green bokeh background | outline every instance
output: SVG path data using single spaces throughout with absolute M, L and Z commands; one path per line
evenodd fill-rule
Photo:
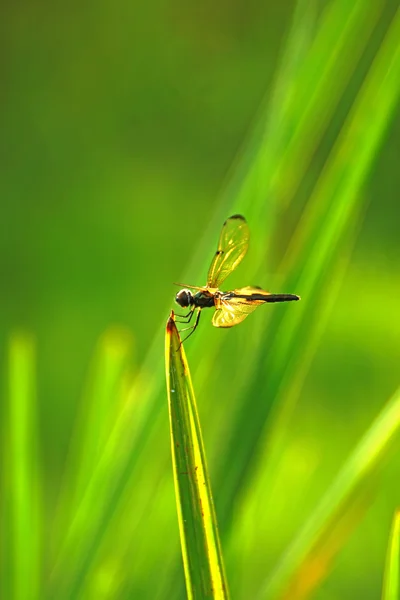
M 262 100 L 268 97 L 295 6 L 295 2 L 207 1 L 197 4 L 178 1 L 71 3 L 21 2 L 1 7 L 3 81 L 2 90 L 0 265 L 1 272 L 0 319 L 2 361 L 6 364 L 7 343 L 11 332 L 21 329 L 33 332 L 36 342 L 41 466 L 50 523 L 91 358 L 100 335 L 113 324 L 133 332 L 133 365 L 140 365 L 155 339 L 163 353 L 161 326 L 173 305 L 174 281 L 181 280 L 198 242 L 211 222 L 222 190 Z M 271 493 L 277 498 L 272 518 L 265 523 L 241 521 L 237 542 L 249 550 L 243 563 L 227 561 L 233 597 L 252 599 L 259 579 L 266 575 L 368 425 L 400 382 L 399 260 L 400 256 L 400 114 L 397 110 L 364 189 L 366 210 L 345 277 L 289 426 L 288 469 L 284 465 Z M 400 501 L 396 463 L 388 465 L 370 511 L 337 559 L 335 570 L 315 596 L 320 599 L 378 598 L 392 511 Z M 254 331 L 248 322 L 228 332 L 210 331 L 207 338 L 209 345 L 220 335 L 229 336 L 217 369 L 201 393 L 229 409 L 229 385 L 238 380 L 241 340 Z M 280 237 L 274 240 L 268 271 L 279 265 L 289 236 L 309 191 L 306 179 L 289 209 L 281 216 Z M 126 585 L 125 594 L 117 597 L 153 598 L 151 560 L 142 579 Z M 310 166 L 310 176 L 321 166 L 325 150 L 337 133 L 335 119 Z M 211 412 L 202 413 L 202 396 L 198 399 L 206 443 L 215 444 Z M 352 100 L 350 84 L 334 118 L 340 123 Z M 235 276 L 234 283 L 268 286 L 269 271 L 262 281 L 246 281 L 246 267 Z M 393 15 L 397 2 L 385 2 L 381 28 Z M 156 546 L 167 543 L 160 531 L 153 531 L 149 514 L 149 533 Z M 208 347 L 187 346 L 189 360 L 196 360 Z M 203 285 L 207 273 L 192 272 L 190 284 Z M 170 453 L 167 428 L 157 452 Z M 217 240 L 210 239 L 209 260 Z M 127 565 L 135 560 L 135 551 L 128 555 Z M 208 316 L 200 326 L 211 329 Z M 273 526 L 280 514 L 279 529 Z M 299 293 L 303 290 L 273 290 Z

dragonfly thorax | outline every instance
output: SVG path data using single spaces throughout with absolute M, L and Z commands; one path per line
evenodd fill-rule
M 184 308 L 191 306 L 194 302 L 192 293 L 189 290 L 185 289 L 181 289 L 176 295 L 175 300 L 177 304 Z

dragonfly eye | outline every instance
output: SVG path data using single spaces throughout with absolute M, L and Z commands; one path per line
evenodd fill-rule
M 192 303 L 193 298 L 191 292 L 187 290 L 180 290 L 176 295 L 175 300 L 181 307 L 185 308 L 191 305 Z

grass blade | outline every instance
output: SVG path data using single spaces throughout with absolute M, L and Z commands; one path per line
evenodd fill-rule
M 92 362 L 89 377 L 71 445 L 70 454 L 60 498 L 55 528 L 54 541 L 56 560 L 51 576 L 51 587 L 56 587 L 59 598 L 64 592 L 64 587 L 74 586 L 84 563 L 83 559 L 78 569 L 74 562 L 76 557 L 74 550 L 78 542 L 83 550 L 92 541 L 90 536 L 92 529 L 101 524 L 103 504 L 99 498 L 100 484 L 105 493 L 113 484 L 115 473 L 111 457 L 118 450 L 118 439 L 109 440 L 109 434 L 116 422 L 131 409 L 132 400 L 127 390 L 128 371 L 132 342 L 130 334 L 125 330 L 113 327 L 109 329 L 100 339 Z M 92 481 L 99 457 L 105 454 L 105 447 L 107 440 L 110 448 L 110 454 L 104 462 L 100 463 L 100 477 Z M 99 546 L 94 542 L 91 548 L 92 559 Z M 67 564 L 71 569 L 66 569 Z
M 10 504 L 11 555 L 12 591 L 10 595 L 14 600 L 39 599 L 40 571 L 41 567 L 40 554 L 39 505 L 37 442 L 35 416 L 35 372 L 34 343 L 30 336 L 23 334 L 11 336 L 9 355 L 9 438 L 6 453 L 9 472 L 8 477 L 10 484 Z
M 94 468 L 101 454 L 112 424 L 115 422 L 117 412 L 121 407 L 121 399 L 124 395 L 122 387 L 127 383 L 127 367 L 131 352 L 132 340 L 129 332 L 121 328 L 111 327 L 101 337 L 96 347 L 80 409 L 70 447 L 68 463 L 65 470 L 64 480 L 60 496 L 57 519 L 54 529 L 59 529 L 58 537 L 65 533 L 67 527 L 65 520 L 69 521 L 76 511 L 83 497 Z M 93 508 L 89 513 L 93 516 Z M 54 545 L 60 545 L 59 541 Z
M 311 555 L 316 562 L 318 556 L 326 555 L 326 547 L 325 540 L 330 539 L 330 530 L 341 519 L 347 519 L 347 515 L 349 503 L 355 501 L 357 496 L 364 492 L 369 478 L 382 463 L 390 445 L 400 429 L 400 387 L 391 399 L 383 409 L 359 443 L 326 493 L 320 504 L 292 544 L 273 574 L 268 580 L 259 598 L 267 600 L 272 600 L 284 598 L 297 598 L 293 595 L 287 595 L 289 590 L 296 589 L 297 582 L 305 577 L 304 570 L 308 569 Z
M 400 527 L 400 512 L 398 509 L 395 515 L 393 521 L 388 550 L 385 572 L 382 600 L 398 600 L 400 596 Z
M 100 456 L 110 429 L 110 424 L 115 422 L 116 415 L 121 406 L 122 388 L 126 379 L 128 365 L 131 353 L 132 340 L 129 332 L 122 329 L 114 327 L 105 332 L 99 341 L 95 355 L 82 408 L 83 412 L 78 427 L 81 423 L 83 428 L 79 436 L 79 447 L 76 451 L 80 458 L 73 469 L 76 480 L 76 495 L 80 500 L 85 490 L 85 484 L 89 478 Z
M 188 598 L 211 598 L 223 600 L 228 598 L 228 590 L 225 578 L 223 561 L 219 540 L 216 520 L 196 404 L 186 357 L 174 320 L 171 316 L 167 323 L 166 338 L 166 371 L 169 408 L 173 469 L 181 544 Z
M 301 294 L 302 302 L 292 310 L 282 311 L 272 322 L 265 338 L 265 348 L 273 348 L 273 352 L 259 355 L 254 378 L 246 396 L 265 400 L 253 404 L 252 411 L 248 411 L 245 398 L 239 413 L 221 469 L 221 480 L 225 483 L 217 504 L 226 522 L 232 509 L 232 500 L 251 473 L 249 466 L 255 464 L 253 454 L 265 432 L 265 425 L 272 405 L 288 384 L 297 379 L 297 370 L 301 368 L 305 342 L 316 325 L 318 303 L 323 301 L 324 287 L 328 281 L 329 273 L 339 256 L 344 237 L 351 225 L 354 215 L 364 200 L 361 190 L 397 105 L 400 89 L 400 10 L 393 20 L 361 91 L 344 127 L 310 201 L 293 243 L 284 270 L 289 274 L 281 289 Z M 234 451 L 236 458 L 234 465 L 230 458 Z M 261 391 L 259 381 L 266 381 Z M 380 107 L 379 111 L 373 110 L 376 105 Z

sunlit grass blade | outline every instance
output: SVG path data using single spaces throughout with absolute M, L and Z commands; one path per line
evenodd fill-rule
M 341 97 L 357 65 L 383 9 L 383 5 L 379 3 L 366 3 L 360 0 L 350 4 L 344 0 L 327 3 L 314 40 L 307 57 L 303 62 L 295 88 L 291 96 L 292 106 L 290 126 L 292 135 L 290 143 L 283 153 L 280 161 L 273 173 L 272 186 L 277 189 L 284 203 L 292 198 L 325 131 Z
M 109 434 L 118 419 L 122 419 L 132 408 L 132 398 L 128 388 L 130 383 L 129 364 L 132 342 L 130 334 L 126 331 L 119 328 L 112 328 L 103 335 L 96 350 L 71 444 L 69 461 L 59 502 L 54 545 L 55 565 L 51 573 L 51 585 L 57 587 L 57 596 L 62 597 L 64 590 L 75 585 L 86 556 L 93 558 L 97 547 L 93 530 L 103 522 L 103 501 L 107 499 L 107 491 L 111 493 L 118 473 L 112 458 L 118 453 L 118 442 L 117 438 L 110 445 Z M 78 543 L 82 552 L 82 563 L 78 569 L 75 562 L 76 556 L 76 547 Z M 98 465 L 99 457 L 104 455 L 107 440 L 110 453 L 104 463 Z M 99 489 L 103 492 L 99 498 Z
M 83 396 L 70 445 L 69 462 L 66 468 L 59 504 L 56 529 L 61 529 L 53 537 L 61 537 L 65 534 L 68 522 L 77 509 L 81 500 L 88 482 L 92 476 L 93 470 L 101 454 L 110 430 L 121 407 L 122 398 L 124 394 L 123 388 L 128 385 L 127 376 L 127 369 L 132 343 L 131 335 L 126 331 L 119 328 L 110 328 L 102 336 L 97 345 L 92 362 L 85 391 Z
M 331 542 L 330 530 L 337 525 L 338 521 L 346 517 L 350 501 L 356 500 L 356 495 L 364 494 L 370 478 L 381 465 L 394 438 L 398 435 L 400 427 L 400 389 L 398 389 L 392 398 L 383 409 L 359 443 L 342 468 L 338 475 L 305 525 L 288 549 L 272 576 L 268 578 L 264 588 L 260 594 L 260 599 L 273 600 L 287 598 L 290 589 L 290 598 L 295 600 L 304 596 L 295 596 L 293 591 L 300 580 L 305 580 L 313 575 L 305 571 L 321 557 L 321 562 L 326 560 L 326 544 Z M 319 580 L 313 582 L 315 586 Z M 323 571 L 321 575 L 327 574 Z M 335 552 L 340 548 L 336 547 Z
M 25 334 L 13 334 L 10 340 L 9 357 L 8 411 L 9 419 L 8 437 L 6 436 L 6 446 L 3 450 L 7 460 L 3 460 L 3 468 L 7 471 L 6 475 L 9 485 L 9 495 L 7 503 L 10 516 L 10 523 L 6 525 L 10 535 L 7 551 L 11 553 L 10 569 L 11 573 L 10 592 L 9 597 L 15 600 L 40 599 L 41 571 L 42 566 L 41 555 L 42 545 L 40 523 L 40 509 L 38 461 L 38 447 L 36 401 L 35 360 L 34 342 L 30 336 Z
M 228 590 L 225 577 L 216 519 L 201 432 L 188 364 L 173 317 L 171 316 L 167 323 L 166 338 L 166 372 L 170 422 L 172 459 L 179 527 L 188 599 L 205 598 L 228 599 Z
M 76 477 L 75 492 L 78 499 L 82 496 L 86 484 L 101 454 L 109 432 L 121 407 L 124 392 L 123 388 L 127 385 L 127 371 L 131 356 L 132 338 L 129 332 L 120 328 L 113 328 L 106 331 L 101 338 L 98 344 L 92 366 L 82 408 L 85 414 L 81 414 L 75 434 L 77 438 L 76 443 L 80 445 L 76 452 L 79 456 L 79 462 L 75 462 L 74 475 Z M 77 430 L 82 427 L 82 431 Z
M 293 199 L 296 191 L 322 138 L 366 47 L 383 8 L 381 3 L 368 3 L 358 0 L 350 5 L 346 0 L 338 0 L 328 4 L 318 19 L 314 4 L 300 0 L 297 4 L 293 22 L 271 97 L 263 101 L 254 130 L 240 158 L 236 163 L 220 207 L 216 212 L 210 230 L 216 238 L 219 225 L 230 213 L 237 212 L 244 214 L 252 225 L 252 253 L 255 265 L 260 265 L 265 254 L 265 247 L 272 244 L 276 217 Z M 199 272 L 207 249 L 208 239 L 199 240 L 191 264 L 191 272 Z
M 277 371 L 280 375 L 279 390 L 283 390 L 286 398 L 277 406 L 275 426 L 268 442 L 269 446 L 273 446 L 272 439 L 282 432 L 291 413 L 294 399 L 306 370 L 322 332 L 320 314 L 322 309 L 325 314 L 324 323 L 328 313 L 326 309 L 331 300 L 331 288 L 337 284 L 336 277 L 332 279 L 335 263 L 343 257 L 343 250 L 347 248 L 344 241 L 352 221 L 360 223 L 366 208 L 366 197 L 362 190 L 362 185 L 368 176 L 389 123 L 393 117 L 400 93 L 400 47 L 397 41 L 400 33 L 400 21 L 397 13 L 345 124 L 315 191 L 304 213 L 286 258 L 283 270 L 289 273 L 285 285 L 301 290 L 303 297 L 301 310 L 287 315 L 288 326 L 279 330 L 279 340 L 274 357 L 274 365 L 279 364 Z M 382 107 L 375 119 L 369 119 L 377 102 Z M 340 179 L 345 182 L 335 190 L 337 183 Z M 274 446 L 275 455 L 280 453 L 279 446 Z
M 399 600 L 400 596 L 400 516 L 400 511 L 397 510 L 394 517 L 392 527 L 388 549 L 384 579 L 384 584 L 383 589 L 382 600 Z
M 277 314 L 265 336 L 265 348 L 274 348 L 269 353 L 258 355 L 253 382 L 249 387 L 246 397 L 261 398 L 259 402 L 253 404 L 252 411 L 248 411 L 245 397 L 239 412 L 221 468 L 221 480 L 223 484 L 223 492 L 218 499 L 218 505 L 224 518 L 228 520 L 232 505 L 232 500 L 251 474 L 249 466 L 254 464 L 253 453 L 259 446 L 272 405 L 292 381 L 296 380 L 296 373 L 302 366 L 302 358 L 308 337 L 316 325 L 317 307 L 324 299 L 325 286 L 328 280 L 330 271 L 340 256 L 343 240 L 352 222 L 355 211 L 359 210 L 364 198 L 361 191 L 396 107 L 400 91 L 400 12 L 393 20 L 352 110 L 345 124 L 322 174 L 300 224 L 284 268 L 287 275 L 282 284 L 285 291 L 299 293 L 302 298 L 301 303 Z M 235 452 L 235 462 L 230 461 Z M 260 381 L 265 381 L 261 389 Z

